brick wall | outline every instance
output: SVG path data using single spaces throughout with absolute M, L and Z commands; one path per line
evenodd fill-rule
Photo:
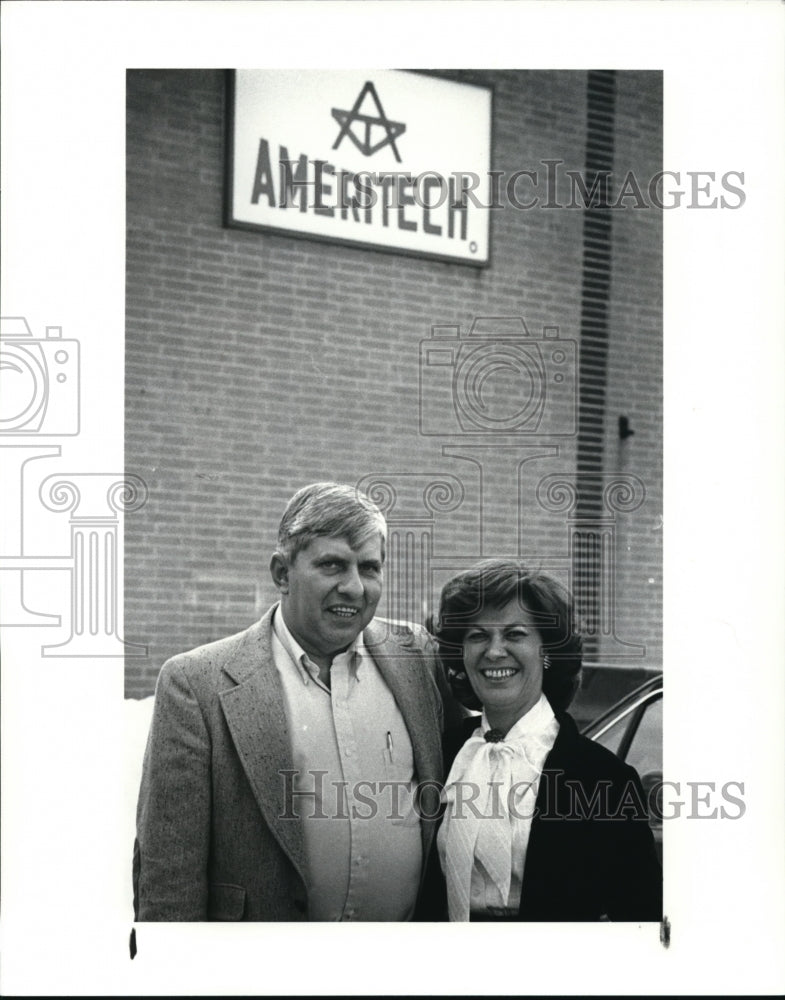
M 618 637 L 623 641 L 646 645 L 645 665 L 660 667 L 662 662 L 662 482 L 663 404 L 662 381 L 663 352 L 662 331 L 662 213 L 654 208 L 617 211 L 613 219 L 611 288 L 604 461 L 607 474 L 635 474 L 645 486 L 645 501 L 633 514 L 618 516 L 616 539 L 618 571 L 615 616 Z M 662 76 L 657 72 L 618 75 L 615 148 L 615 173 L 618 183 L 628 171 L 648 180 L 662 165 Z M 622 442 L 618 430 L 618 416 L 627 416 L 634 434 Z M 634 198 L 624 200 L 627 205 L 635 204 Z M 609 651 L 607 642 L 600 655 Z
M 368 485 L 383 499 L 391 494 L 375 482 L 385 479 L 397 493 L 389 519 L 402 541 L 423 538 L 432 546 L 433 584 L 403 583 L 404 559 L 389 566 L 387 609 L 416 614 L 452 569 L 481 555 L 523 553 L 564 575 L 567 546 L 567 515 L 544 509 L 535 489 L 546 474 L 574 472 L 575 440 L 546 438 L 469 451 L 457 436 L 422 436 L 419 425 L 419 350 L 433 325 L 459 325 L 465 333 L 477 316 L 521 315 L 535 338 L 553 324 L 564 338 L 579 338 L 583 212 L 573 209 L 496 210 L 492 215 L 491 266 L 483 269 L 222 227 L 224 75 L 217 71 L 154 70 L 128 73 L 126 391 L 126 468 L 145 479 L 151 494 L 145 507 L 125 519 L 125 639 L 148 645 L 148 656 L 127 658 L 127 695 L 149 694 L 166 657 L 246 626 L 275 599 L 266 566 L 287 497 L 306 482 L 327 478 Z M 614 217 L 605 453 L 605 471 L 635 473 L 646 485 L 644 505 L 615 519 L 618 636 L 646 646 L 646 663 L 659 666 L 661 599 L 661 218 L 654 210 L 623 210 Z M 453 71 L 438 75 L 494 87 L 493 169 L 540 169 L 545 158 L 564 160 L 561 170 L 583 168 L 586 129 L 586 74 L 581 72 Z M 617 77 L 616 174 L 632 169 L 647 177 L 660 167 L 662 141 L 660 75 L 622 72 Z M 636 433 L 624 443 L 618 440 L 617 417 L 626 413 Z M 554 397 L 543 431 L 564 401 Z M 422 500 L 429 484 L 440 481 L 445 485 Z

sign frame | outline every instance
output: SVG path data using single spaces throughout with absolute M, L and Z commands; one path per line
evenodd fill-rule
M 236 114 L 236 79 L 237 69 L 226 69 L 225 74 L 224 192 L 223 217 L 223 228 L 265 233 L 326 244 L 335 244 L 365 250 L 465 266 L 481 270 L 490 266 L 492 253 L 493 215 L 492 206 L 487 208 L 487 254 L 485 258 L 475 259 L 392 245 L 304 231 L 263 223 L 252 222 L 234 217 L 235 134 Z M 438 74 L 417 69 L 404 69 L 398 71 L 473 87 L 487 91 L 489 95 L 488 138 L 489 175 L 494 170 L 493 119 L 495 93 L 493 84 L 457 81 Z

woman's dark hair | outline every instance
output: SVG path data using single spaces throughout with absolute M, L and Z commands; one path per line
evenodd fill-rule
M 548 656 L 549 668 L 543 672 L 543 691 L 555 712 L 565 711 L 579 687 L 582 661 L 582 638 L 575 624 L 573 601 L 569 591 L 551 577 L 539 571 L 531 571 L 517 560 L 492 559 L 482 562 L 453 578 L 443 587 L 438 616 L 433 624 L 440 655 L 456 698 L 469 708 L 478 710 L 482 707 L 470 684 L 463 664 L 463 638 L 474 617 L 487 608 L 501 609 L 514 600 L 529 612 L 541 637 L 543 649 Z

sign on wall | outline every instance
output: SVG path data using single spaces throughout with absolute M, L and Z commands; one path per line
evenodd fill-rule
M 227 142 L 226 225 L 273 231 L 483 266 L 489 259 L 491 89 L 402 71 L 235 70 L 229 74 Z

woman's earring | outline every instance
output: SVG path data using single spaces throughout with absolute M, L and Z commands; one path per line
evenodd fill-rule
M 549 654 L 545 654 L 543 658 L 543 669 L 547 671 L 550 667 L 550 659 L 548 655 Z

